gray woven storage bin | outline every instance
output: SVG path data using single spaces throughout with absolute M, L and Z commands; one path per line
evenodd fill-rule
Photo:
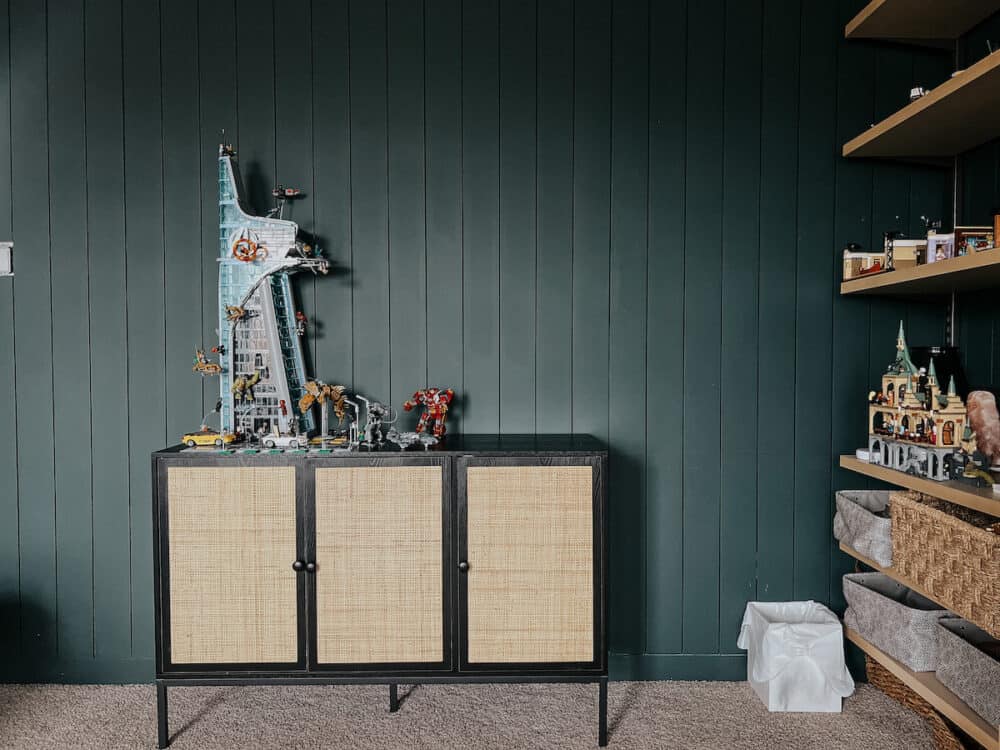
M 1000 726 L 1000 642 L 970 622 L 959 618 L 947 618 L 939 621 L 938 626 L 939 650 L 937 676 L 940 681 L 979 714 L 992 726 Z
M 833 528 L 835 538 L 862 555 L 869 558 L 883 567 L 891 567 L 892 561 L 891 519 L 879 517 L 875 514 L 884 510 L 889 506 L 890 492 L 877 490 L 841 490 L 836 493 L 836 512 Z
M 934 671 L 937 667 L 938 634 L 936 627 L 938 619 L 950 614 L 935 603 L 881 573 L 846 574 L 843 578 L 843 592 L 848 605 L 844 618 L 845 624 L 880 649 L 915 671 Z

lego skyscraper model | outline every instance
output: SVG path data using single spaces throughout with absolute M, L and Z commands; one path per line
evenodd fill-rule
M 222 144 L 219 151 L 219 305 L 220 425 L 222 433 L 233 432 L 248 436 L 256 433 L 305 434 L 313 429 L 313 414 L 298 415 L 296 406 L 305 392 L 305 367 L 289 275 L 305 269 L 326 274 L 329 264 L 298 238 L 298 226 L 294 221 L 250 215 L 246 207 L 243 186 L 233 149 Z

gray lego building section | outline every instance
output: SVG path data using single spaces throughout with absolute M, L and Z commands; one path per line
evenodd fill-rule
M 252 215 L 246 207 L 239 169 L 231 150 L 220 146 L 219 165 L 219 341 L 223 349 L 219 356 L 222 372 L 220 377 L 221 425 L 223 431 L 255 432 L 263 430 L 285 434 L 296 431 L 309 434 L 314 428 L 312 413 L 298 416 L 298 401 L 304 393 L 305 369 L 300 339 L 296 332 L 294 303 L 289 275 L 302 270 L 326 271 L 327 261 L 306 255 L 298 236 L 298 225 L 293 221 Z M 232 389 L 233 381 L 240 376 L 249 377 L 259 370 L 261 379 L 253 388 L 254 401 L 236 401 Z M 233 246 L 242 237 L 251 239 L 259 248 L 259 259 L 247 262 L 234 257 Z M 242 307 L 248 314 L 236 323 L 228 320 L 226 310 L 230 306 Z

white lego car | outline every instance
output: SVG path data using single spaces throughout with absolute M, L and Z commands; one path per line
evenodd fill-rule
M 282 448 L 285 449 L 303 449 L 307 447 L 309 443 L 308 437 L 304 435 L 280 435 L 272 433 L 262 436 L 262 442 L 263 446 L 268 449 Z

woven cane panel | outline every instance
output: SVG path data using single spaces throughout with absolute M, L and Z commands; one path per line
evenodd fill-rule
M 319 663 L 332 664 L 402 662 L 439 662 L 443 660 L 443 635 L 442 468 L 409 466 L 316 469 L 316 548 L 317 650 Z
M 547 662 L 590 662 L 594 659 L 593 516 L 592 468 L 588 466 L 533 467 L 471 467 L 467 470 L 468 540 L 468 663 Z
M 251 468 L 203 468 L 169 467 L 167 477 L 168 486 L 171 662 L 176 663 L 292 663 L 298 660 L 296 575 L 291 566 L 296 559 L 295 467 Z

